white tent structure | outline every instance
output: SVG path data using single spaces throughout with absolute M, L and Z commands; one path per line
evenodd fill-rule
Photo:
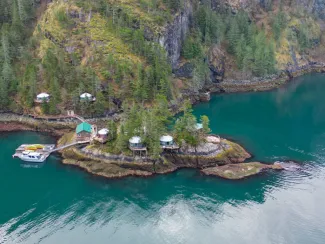
M 145 155 L 147 156 L 147 149 L 143 143 L 142 145 L 141 137 L 137 136 L 133 136 L 133 137 L 129 139 L 129 149 L 133 152 L 133 156 L 136 154 L 134 153 L 139 153 L 141 158 L 142 155 L 142 152 L 145 151 Z
M 94 97 L 89 93 L 84 93 L 80 95 L 80 98 L 81 100 L 94 101 L 96 100 L 95 97 Z
M 45 101 L 46 102 L 50 101 L 49 100 L 50 95 L 47 93 L 41 93 L 37 95 L 36 98 L 36 102 L 40 102 L 41 103 Z
M 174 145 L 174 141 L 172 136 L 168 135 L 163 135 L 165 136 L 160 137 L 160 145 L 163 146 L 169 146 Z
M 133 137 L 129 139 L 129 144 L 130 148 L 134 148 L 143 147 L 143 146 L 141 142 L 141 137 L 137 136 L 133 136 Z
M 108 135 L 109 130 L 106 128 L 104 128 L 98 131 L 98 133 L 99 135 L 104 136 Z

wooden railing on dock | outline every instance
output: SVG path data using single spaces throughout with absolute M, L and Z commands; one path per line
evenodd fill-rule
M 54 149 L 49 152 L 50 153 L 51 153 L 62 150 L 66 148 L 80 144 L 85 144 L 90 142 L 90 140 L 87 140 L 83 141 L 79 141 L 64 145 L 60 147 Z

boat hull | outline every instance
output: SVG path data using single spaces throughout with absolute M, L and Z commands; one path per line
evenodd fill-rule
M 42 156 L 42 157 L 38 159 L 34 159 L 28 158 L 21 156 L 17 156 L 23 161 L 33 163 L 43 163 L 46 159 L 46 157 Z

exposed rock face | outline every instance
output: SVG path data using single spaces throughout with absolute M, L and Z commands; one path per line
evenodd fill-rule
M 182 12 L 177 15 L 174 19 L 173 23 L 167 25 L 166 29 L 163 34 L 159 37 L 159 41 L 160 45 L 164 47 L 166 51 L 171 64 L 173 69 L 177 68 L 178 62 L 179 61 L 182 44 L 186 37 L 186 35 L 189 30 L 190 25 L 193 13 L 193 7 L 191 1 L 186 1 L 184 5 L 185 6 Z
M 190 63 L 186 63 L 180 67 L 176 70 L 174 72 L 175 76 L 179 78 L 192 78 L 193 76 L 194 65 Z
M 212 0 L 211 3 L 211 7 L 214 9 L 229 9 L 235 12 L 239 9 L 242 8 L 247 8 L 254 9 L 259 6 L 265 9 L 272 5 L 272 0 Z M 299 6 L 311 13 L 315 14 L 317 16 L 322 19 L 325 19 L 325 1 L 323 0 L 284 0 L 285 4 L 290 4 L 291 7 L 295 7 Z
M 208 61 L 210 72 L 210 78 L 213 83 L 217 83 L 223 80 L 225 72 L 225 56 L 223 52 L 216 46 L 218 45 L 215 45 L 211 47 L 208 54 Z
M 315 0 L 313 6 L 313 11 L 319 18 L 324 19 L 325 19 L 325 1 L 323 0 Z

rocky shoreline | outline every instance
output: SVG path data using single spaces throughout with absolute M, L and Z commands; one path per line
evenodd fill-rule
M 132 176 L 144 177 L 153 176 L 159 174 L 167 174 L 183 168 L 191 168 L 199 170 L 206 175 L 212 175 L 230 179 L 239 179 L 257 174 L 266 169 L 272 169 L 273 167 L 267 164 L 259 164 L 259 170 L 254 171 L 248 170 L 251 173 L 241 177 L 241 172 L 245 171 L 250 163 L 243 163 L 252 156 L 242 147 L 238 144 L 222 138 L 222 149 L 216 149 L 216 153 L 210 153 L 206 155 L 196 155 L 183 153 L 179 154 L 173 153 L 164 153 L 161 160 L 154 162 L 149 160 L 144 162 L 142 159 L 129 157 L 124 155 L 112 155 L 106 158 L 104 153 L 89 150 L 76 147 L 66 149 L 60 152 L 63 158 L 62 162 L 63 164 L 75 166 L 91 174 L 111 179 Z M 0 117 L 0 131 L 12 132 L 15 131 L 28 131 L 47 132 L 54 136 L 59 137 L 58 145 L 69 143 L 65 138 L 75 125 L 68 122 L 52 122 L 40 120 L 28 119 L 21 119 L 15 122 L 16 116 L 10 117 Z M 227 177 L 229 169 L 232 165 L 236 165 L 237 170 L 238 176 L 231 175 L 231 177 Z M 206 146 L 211 148 L 211 144 Z M 206 147 L 202 144 L 202 148 Z M 222 173 L 223 169 L 226 173 Z
M 64 159 L 61 163 L 76 166 L 92 174 L 109 178 L 120 178 L 128 176 L 138 176 L 145 177 L 157 174 L 164 174 L 172 172 L 182 168 L 194 168 L 199 170 L 205 175 L 216 176 L 228 179 L 240 179 L 254 175 L 268 169 L 284 169 L 278 164 L 274 165 L 270 164 L 262 164 L 258 162 L 244 163 L 245 160 L 252 156 L 239 145 L 233 142 L 228 141 L 235 150 L 231 153 L 225 156 L 215 155 L 211 157 L 207 156 L 191 155 L 178 155 L 170 154 L 164 155 L 163 163 L 143 162 L 134 161 L 112 160 L 104 159 L 95 155 L 89 156 L 77 148 L 69 149 L 61 153 Z M 213 93 L 225 93 L 259 91 L 265 91 L 277 88 L 286 84 L 294 77 L 313 72 L 320 73 L 325 72 L 325 64 L 318 64 L 296 70 L 260 79 L 255 79 L 251 81 L 243 81 L 227 80 L 213 84 L 205 88 L 204 97 L 206 97 L 206 92 Z M 29 131 L 46 132 L 56 136 L 62 136 L 74 129 L 77 122 L 72 119 L 60 119 L 56 120 L 42 119 L 36 119 L 28 116 L 11 113 L 0 113 L 0 131 L 6 132 L 19 131 Z M 195 94 L 199 96 L 192 96 L 192 103 L 200 102 L 200 94 Z
M 234 80 L 226 79 L 221 81 L 217 83 L 212 83 L 204 87 L 201 92 L 188 94 L 187 95 L 192 101 L 194 103 L 209 101 L 210 97 L 206 94 L 234 93 L 251 92 L 258 92 L 267 91 L 279 88 L 289 83 L 292 79 L 306 74 L 315 73 L 325 73 L 325 63 L 315 63 L 296 68 L 285 70 L 276 75 L 272 75 L 265 77 L 257 78 L 257 77 L 250 80 Z
M 61 152 L 63 159 L 63 164 L 75 166 L 91 174 L 111 179 L 121 178 L 130 176 L 143 177 L 147 177 L 162 174 L 171 173 L 184 168 L 191 168 L 196 169 L 207 175 L 212 175 L 230 179 L 239 179 L 254 175 L 259 173 L 263 170 L 272 169 L 282 169 L 280 165 L 271 165 L 258 163 L 245 163 L 251 156 L 245 149 L 238 144 L 222 138 L 222 147 L 224 150 L 215 154 L 207 155 L 197 155 L 173 153 L 164 153 L 161 159 L 155 162 L 150 160 L 144 160 L 140 158 L 134 158 L 123 155 L 113 155 L 103 152 L 98 149 L 77 148 L 77 147 L 67 149 Z M 238 170 L 228 177 L 228 165 L 235 165 Z M 242 173 L 248 169 L 249 174 L 242 177 Z M 249 168 L 253 164 L 255 169 L 259 169 L 254 171 Z M 225 170 L 224 174 L 220 173 Z

